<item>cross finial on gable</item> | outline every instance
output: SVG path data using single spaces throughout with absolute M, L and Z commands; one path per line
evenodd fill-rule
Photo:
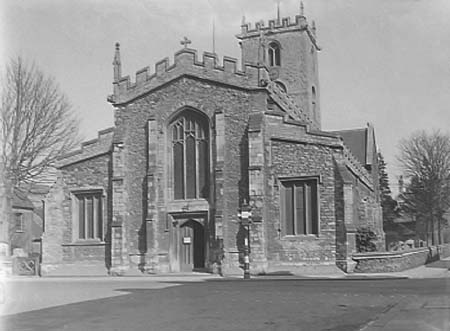
M 188 45 L 192 43 L 192 41 L 190 40 L 185 36 L 183 40 L 179 42 L 181 43 L 180 44 L 184 45 L 184 48 L 187 48 Z

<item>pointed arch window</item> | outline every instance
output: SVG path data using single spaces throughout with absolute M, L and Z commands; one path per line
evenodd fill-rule
M 207 198 L 208 194 L 208 166 L 209 152 L 208 143 L 209 139 L 207 122 L 205 118 L 191 111 L 187 111 L 182 113 L 172 124 L 171 128 L 172 134 L 173 175 L 174 199 L 190 199 Z
M 280 66 L 281 64 L 281 55 L 280 46 L 279 44 L 275 42 L 271 42 L 269 45 L 268 50 L 268 54 L 269 66 Z

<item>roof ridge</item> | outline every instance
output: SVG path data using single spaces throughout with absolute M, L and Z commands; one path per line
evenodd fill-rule
M 345 129 L 339 130 L 325 130 L 328 132 L 338 132 L 353 131 L 358 131 L 367 130 L 367 127 L 363 127 L 363 128 Z

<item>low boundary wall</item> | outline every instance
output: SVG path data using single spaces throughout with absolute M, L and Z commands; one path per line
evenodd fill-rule
M 401 271 L 424 265 L 430 262 L 438 260 L 441 258 L 450 256 L 450 244 L 443 244 L 443 245 L 419 248 L 402 251 L 388 252 L 378 252 L 358 253 L 353 255 L 352 259 L 357 263 L 354 272 L 369 273 L 394 272 Z

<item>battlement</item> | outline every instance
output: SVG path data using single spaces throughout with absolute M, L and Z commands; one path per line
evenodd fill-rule
M 287 93 L 279 86 L 275 82 L 271 81 L 267 84 L 267 88 L 273 100 L 294 120 L 304 123 L 314 130 L 318 130 L 320 129 L 310 118 Z
M 294 31 L 304 31 L 307 33 L 317 50 L 322 49 L 317 45 L 316 34 L 316 27 L 313 20 L 311 27 L 309 24 L 305 16 L 303 15 L 296 15 L 292 21 L 290 17 L 286 17 L 278 19 L 272 19 L 267 22 L 267 24 L 263 21 L 255 23 L 255 27 L 253 29 L 250 23 L 242 22 L 241 29 L 241 33 L 235 36 L 241 40 L 251 38 L 260 37 L 261 34 L 266 35 L 277 33 L 289 32 Z
M 373 189 L 373 182 L 372 178 L 369 173 L 364 167 L 361 163 L 353 154 L 349 148 L 345 145 L 343 141 L 342 140 L 343 146 L 343 153 L 346 164 L 352 172 L 356 174 L 366 185 L 372 189 Z
M 323 132 L 296 103 L 283 89 L 271 80 L 267 85 L 267 89 L 269 92 L 271 97 L 292 120 L 302 123 L 306 126 L 306 131 L 310 134 L 315 134 L 336 137 L 336 135 Z M 342 138 L 341 138 L 343 149 L 343 155 L 346 163 L 350 170 L 358 176 L 368 187 L 373 188 L 373 183 L 372 178 L 369 173 L 351 151 L 345 144 Z
M 81 143 L 81 148 L 66 154 L 59 159 L 56 165 L 57 168 L 61 168 L 68 165 L 100 155 L 104 154 L 110 151 L 111 149 L 114 132 L 114 128 L 113 127 L 98 131 L 98 137 Z
M 117 80 L 113 82 L 114 88 L 114 94 L 108 97 L 108 101 L 114 104 L 118 104 L 127 102 L 159 86 L 183 75 L 188 75 L 204 79 L 214 80 L 220 83 L 237 86 L 241 88 L 253 89 L 261 86 L 260 81 L 262 77 L 268 77 L 268 72 L 266 68 L 253 63 L 244 63 L 242 70 L 238 67 L 238 59 L 225 56 L 220 64 L 216 54 L 208 52 L 203 52 L 202 61 L 198 61 L 197 51 L 189 48 L 184 48 L 174 54 L 174 61 L 171 65 L 168 58 L 165 58 L 155 64 L 154 72 L 150 73 L 150 68 L 146 67 L 136 72 L 135 81 L 131 81 L 130 76 L 121 77 Z
M 288 30 L 306 29 L 308 27 L 308 23 L 306 17 L 301 15 L 295 15 L 293 22 L 290 17 L 286 17 L 279 19 L 272 19 L 267 22 L 267 24 L 263 21 L 255 23 L 255 26 L 252 30 L 251 23 L 244 22 L 241 26 L 241 36 L 244 38 L 249 35 L 260 34 L 261 30 L 266 32 L 281 29 Z

